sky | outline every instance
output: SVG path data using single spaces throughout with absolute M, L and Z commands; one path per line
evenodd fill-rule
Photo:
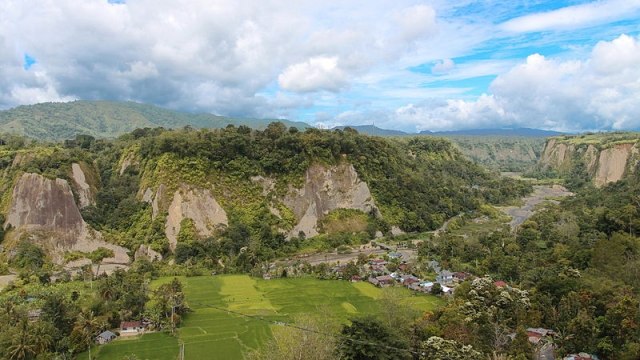
M 422 1 L 398 0 L 227 0 L 1 0 L 0 5 L 0 109 L 41 102 L 83 100 L 117 100 L 143 102 L 177 110 L 239 117 L 284 118 L 327 128 L 339 125 L 369 125 L 407 131 L 528 127 L 564 131 L 640 129 L 640 0 L 509 0 L 444 0 Z

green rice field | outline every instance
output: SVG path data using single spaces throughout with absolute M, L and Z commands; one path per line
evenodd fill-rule
M 133 339 L 120 339 L 93 350 L 93 359 L 118 360 L 129 358 L 141 360 L 148 359 L 173 360 L 178 358 L 180 343 L 184 344 L 185 359 L 243 359 L 244 354 L 259 347 L 271 338 L 271 330 L 275 322 L 290 322 L 296 315 L 320 313 L 346 323 L 351 316 L 375 313 L 380 308 L 376 300 L 384 291 L 365 282 L 355 283 L 333 280 L 319 280 L 311 278 L 299 278 L 264 280 L 242 275 L 223 275 L 182 278 L 188 304 L 192 311 L 185 317 L 176 337 L 161 333 L 149 334 Z M 430 310 L 442 304 L 442 299 L 433 296 L 417 294 L 407 290 L 404 305 L 421 310 Z M 156 286 L 173 279 L 169 277 L 156 280 L 151 286 Z

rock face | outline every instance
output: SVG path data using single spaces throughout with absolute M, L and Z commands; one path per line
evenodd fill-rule
M 208 189 L 189 188 L 184 186 L 175 192 L 171 203 L 168 209 L 168 214 L 165 227 L 165 231 L 166 235 L 169 240 L 171 250 L 175 250 L 182 220 L 186 218 L 193 220 L 196 230 L 200 236 L 211 236 L 216 226 L 224 225 L 228 225 L 228 219 L 225 211 L 214 198 Z
M 608 183 L 619 181 L 624 175 L 628 160 L 632 152 L 633 144 L 620 144 L 615 146 L 612 148 L 606 149 L 600 152 L 598 163 L 599 164 L 594 181 L 596 186 L 601 186 Z
M 143 258 L 152 261 L 162 260 L 162 255 L 149 247 L 149 246 L 143 244 L 142 243 L 136 252 L 135 251 L 134 258 L 137 260 Z
M 72 163 L 72 178 L 74 181 L 76 186 L 79 204 L 80 208 L 86 207 L 95 203 L 95 197 L 91 189 L 91 187 L 88 183 L 84 172 L 81 166 L 77 163 Z
M 546 144 L 541 157 L 540 162 L 546 166 L 549 166 L 557 169 L 562 167 L 565 163 L 571 159 L 571 155 L 574 150 L 574 146 L 559 142 L 555 139 L 551 139 Z
M 359 179 L 358 175 L 353 166 L 347 163 L 341 163 L 340 165 L 328 167 L 320 165 L 312 165 L 306 172 L 304 185 L 298 189 L 291 189 L 282 202 L 292 210 L 298 222 L 288 236 L 297 236 L 301 231 L 308 237 L 318 235 L 318 221 L 331 211 L 340 208 L 360 210 L 367 213 L 374 211 L 378 214 L 378 210 L 374 202 L 367 184 Z
M 11 202 L 4 227 L 6 228 L 10 225 L 19 234 L 27 232 L 53 257 L 55 262 L 62 262 L 62 258 L 65 251 L 74 251 L 91 252 L 102 246 L 114 251 L 114 257 L 105 259 L 105 263 L 129 263 L 129 258 L 124 248 L 104 242 L 99 233 L 92 230 L 84 221 L 75 202 L 71 188 L 66 180 L 60 179 L 51 180 L 37 174 L 25 173 L 19 178 L 14 187 Z
M 587 172 L 591 177 L 595 186 L 600 187 L 612 182 L 619 181 L 627 174 L 635 170 L 638 161 L 639 147 L 639 143 L 634 141 L 603 145 L 601 149 L 593 144 L 582 144 L 578 143 L 574 144 L 562 142 L 555 139 L 550 139 L 545 146 L 542 156 L 540 160 L 540 165 L 544 168 L 551 168 L 563 173 L 568 173 L 572 168 L 577 160 L 581 160 L 585 165 Z

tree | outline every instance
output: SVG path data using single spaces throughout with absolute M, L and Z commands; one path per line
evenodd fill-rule
M 333 335 L 337 330 L 336 324 L 326 321 L 327 317 L 316 319 L 305 316 L 294 319 L 297 328 L 289 327 L 276 328 L 273 332 L 273 339 L 268 342 L 260 349 L 249 354 L 249 360 L 330 360 L 335 359 L 336 343 L 336 337 Z
M 92 311 L 88 312 L 82 312 L 79 313 L 76 319 L 71 336 L 76 346 L 75 351 L 81 351 L 88 347 L 89 353 L 89 359 L 91 359 L 91 345 L 101 325 L 98 319 L 94 315 Z
M 350 360 L 390 360 L 411 359 L 411 355 L 407 343 L 396 334 L 390 331 L 376 318 L 370 316 L 368 317 L 352 319 L 351 325 L 346 325 L 342 328 L 341 333 L 342 337 L 338 344 L 338 352 L 343 359 Z
M 433 336 L 428 339 L 421 344 L 420 359 L 429 360 L 483 360 L 484 358 L 480 352 L 474 350 L 472 346 L 468 345 L 462 345 L 452 340 L 447 340 Z
M 8 350 L 9 360 L 23 360 L 35 358 L 38 348 L 35 337 L 32 333 L 28 323 L 26 319 L 23 319 L 18 325 L 16 330 L 11 338 L 11 343 L 7 350 Z
M 95 276 L 98 276 L 99 274 L 100 265 L 105 258 L 113 257 L 115 255 L 114 254 L 113 250 L 102 247 L 99 247 L 99 248 L 91 252 L 87 257 L 91 260 L 92 264 L 97 265 Z

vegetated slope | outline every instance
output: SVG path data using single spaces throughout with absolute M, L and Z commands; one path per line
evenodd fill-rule
M 82 217 L 78 221 L 99 232 L 99 238 L 152 257 L 174 253 L 179 262 L 195 257 L 205 257 L 212 263 L 223 262 L 247 271 L 262 260 L 292 251 L 313 241 L 328 247 L 370 239 L 379 232 L 388 234 L 394 226 L 405 231 L 422 231 L 436 229 L 447 219 L 461 212 L 473 210 L 487 202 L 495 203 L 512 199 L 530 191 L 530 187 L 514 180 L 498 178 L 464 158 L 450 142 L 441 139 L 419 138 L 403 141 L 360 135 L 353 131 L 322 131 L 310 128 L 303 132 L 275 122 L 261 132 L 243 126 L 214 130 L 139 130 L 114 141 L 95 141 L 68 143 L 69 149 L 58 146 L 33 146 L 23 149 L 13 149 L 3 145 L 2 212 L 6 219 L 15 219 L 14 193 L 17 180 L 26 173 L 70 183 L 78 205 L 87 189 L 96 189 L 87 198 L 91 202 L 82 208 Z M 336 226 L 323 226 L 324 218 L 348 220 L 352 217 L 364 222 L 357 233 L 340 231 Z M 45 195 L 34 194 L 33 198 L 23 199 L 20 208 L 35 209 Z M 40 237 L 28 231 L 35 222 L 23 221 L 19 226 L 39 244 Z M 74 175 L 73 164 L 89 170 L 82 179 Z M 10 229 L 7 236 L 17 243 L 20 238 L 17 229 Z
M 538 161 L 542 152 L 546 140 L 542 137 L 492 136 L 454 136 L 447 138 L 458 146 L 463 154 L 473 161 L 484 166 L 501 171 L 523 171 L 535 165 Z
M 581 183 L 590 182 L 599 187 L 609 183 L 618 181 L 628 175 L 637 171 L 637 167 L 640 160 L 640 133 L 628 132 L 617 132 L 613 133 L 587 134 L 573 136 L 566 136 L 550 138 L 545 145 L 539 164 L 539 170 L 543 175 L 568 177 L 573 182 Z
M 419 136 L 442 137 L 447 139 L 456 144 L 464 155 L 473 161 L 486 167 L 500 171 L 524 171 L 536 164 L 540 157 L 547 136 L 556 136 L 562 134 L 557 132 L 534 129 L 478 129 L 436 132 L 424 131 L 419 135 L 407 133 L 402 131 L 382 129 L 372 125 L 348 126 L 360 133 L 369 135 L 393 137 L 397 138 L 404 137 L 411 138 Z M 345 125 L 333 129 L 346 129 Z
M 101 138 L 113 138 L 138 128 L 153 127 L 177 128 L 188 126 L 199 128 L 221 128 L 230 124 L 237 125 L 244 125 L 263 130 L 273 119 L 243 119 L 231 118 L 202 113 L 198 114 L 179 112 L 166 109 L 151 105 L 131 102 L 93 101 L 76 101 L 66 103 L 43 103 L 34 105 L 22 106 L 0 112 L 0 132 L 18 134 L 37 139 L 54 141 L 70 139 L 79 134 L 89 135 Z M 305 123 L 280 120 L 290 126 L 302 128 L 309 127 Z

